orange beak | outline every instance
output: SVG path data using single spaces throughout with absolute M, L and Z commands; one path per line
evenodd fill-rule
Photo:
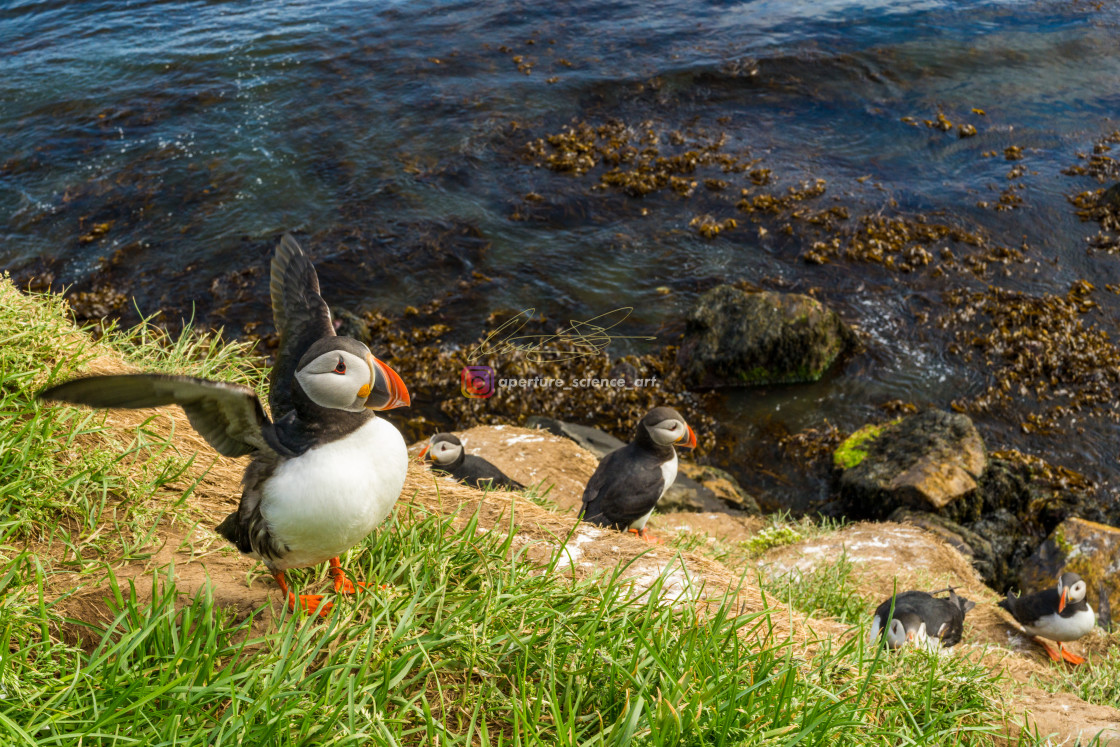
M 688 439 L 684 443 L 680 443 L 681 446 L 688 448 L 695 448 L 697 445 L 697 440 L 694 431 L 686 423 L 686 427 L 688 435 Z
M 1058 608 L 1058 612 L 1061 613 L 1066 605 L 1067 589 L 1063 588 L 1060 596 Z
M 368 355 L 371 371 L 371 383 L 365 406 L 370 409 L 381 411 L 410 405 L 410 397 L 404 382 L 394 370 L 376 357 Z
M 431 445 L 430 443 L 427 443 L 417 457 L 417 460 L 422 462 Z

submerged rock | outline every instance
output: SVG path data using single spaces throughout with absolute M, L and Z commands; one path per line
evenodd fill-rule
M 1019 575 L 1020 588 L 1031 591 L 1053 586 L 1060 573 L 1069 571 L 1079 574 L 1087 583 L 1090 603 L 1096 610 L 1101 607 L 1100 598 L 1115 598 L 1120 586 L 1120 528 L 1076 518 L 1068 518 L 1056 527 L 1049 536 L 1025 562 Z
M 705 388 L 806 382 L 818 380 L 842 352 L 856 341 L 855 335 L 836 313 L 809 296 L 768 292 L 749 293 L 729 285 L 721 285 L 703 294 L 686 321 L 686 329 L 677 360 L 690 387 Z
M 930 410 L 869 431 L 863 428 L 839 446 L 834 455 L 834 463 L 843 470 L 840 479 L 841 499 L 852 514 L 862 518 L 883 518 L 900 508 L 940 513 L 951 519 L 959 519 L 962 515 L 973 513 L 970 506 L 956 506 L 961 500 L 976 495 L 979 480 L 987 465 L 987 458 L 981 437 L 968 417 L 937 410 Z

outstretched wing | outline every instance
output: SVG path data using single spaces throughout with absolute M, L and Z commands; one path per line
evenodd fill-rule
M 270 292 L 275 326 L 280 337 L 278 354 L 270 376 L 270 389 L 269 402 L 273 418 L 277 421 L 294 409 L 292 390 L 296 365 L 311 344 L 324 337 L 335 335 L 329 309 L 320 295 L 318 279 L 311 261 L 291 235 L 285 233 L 273 257 L 271 264 Z
M 222 455 L 236 457 L 259 451 L 276 453 L 272 424 L 268 419 L 255 392 L 246 386 L 184 376 L 136 374 L 131 375 L 97 376 L 78 379 L 39 392 L 38 398 L 106 408 L 145 408 L 176 404 L 182 407 L 195 430 Z

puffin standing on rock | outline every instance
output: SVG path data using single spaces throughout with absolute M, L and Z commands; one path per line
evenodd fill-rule
M 933 593 L 915 590 L 904 592 L 886 600 L 875 610 L 869 638 L 872 645 L 884 630 L 887 643 L 890 648 L 897 649 L 908 644 L 923 647 L 932 652 L 955 645 L 961 640 L 965 615 L 976 604 L 959 596 L 950 586 L 948 598 L 935 597 Z
M 465 453 L 463 445 L 459 438 L 450 433 L 438 433 L 433 436 L 417 457 L 422 461 L 427 457 L 427 461 L 431 462 L 433 471 L 445 472 L 460 482 L 464 482 L 481 490 L 502 489 L 519 491 L 526 487 L 511 479 L 497 467 L 483 458 Z
M 1065 660 L 1075 665 L 1082 664 L 1086 659 L 1064 648 L 1064 643 L 1079 639 L 1091 631 L 1095 625 L 1096 619 L 1092 609 L 1086 600 L 1087 584 L 1077 573 L 1067 572 L 1060 575 L 1056 587 L 1025 596 L 1012 594 L 997 604 L 1008 611 L 1045 650 L 1053 661 Z M 1057 652 L 1048 644 L 1045 639 L 1058 642 Z
M 602 460 L 588 482 L 582 497 L 581 519 L 592 524 L 631 532 L 648 542 L 661 542 L 645 530 L 645 526 L 660 498 L 673 483 L 677 474 L 678 458 L 673 444 L 695 449 L 697 442 L 695 433 L 675 409 L 668 407 L 657 407 L 644 416 L 637 426 L 633 441 L 607 454 Z
M 401 492 L 409 463 L 405 442 L 396 428 L 373 412 L 411 404 L 403 380 L 358 340 L 336 336 L 328 307 L 320 295 L 315 269 L 293 238 L 285 234 L 272 259 L 270 289 L 275 325 L 281 339 L 269 381 L 270 420 L 253 390 L 245 386 L 185 376 L 149 374 L 87 377 L 46 389 L 38 397 L 95 407 L 142 408 L 181 405 L 194 429 L 220 454 L 231 457 L 252 456 L 243 476 L 241 503 L 216 529 L 243 553 L 263 562 L 295 610 L 298 598 L 287 587 L 284 571 L 329 561 L 335 591 L 348 594 L 365 585 L 351 583 L 340 568 L 339 555 L 361 541 L 389 515 Z M 306 612 L 320 607 L 322 595 L 299 595 L 298 602 Z M 332 607 L 329 602 L 320 608 L 323 615 Z

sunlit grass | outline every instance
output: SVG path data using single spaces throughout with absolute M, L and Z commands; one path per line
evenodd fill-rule
M 863 631 L 809 647 L 774 633 L 771 615 L 785 616 L 786 603 L 840 618 L 866 601 L 854 598 L 843 570 L 772 588 L 774 607 L 746 615 L 734 604 L 669 604 L 658 584 L 637 598 L 621 567 L 604 567 L 595 579 L 572 578 L 558 555 L 548 567 L 531 561 L 514 521 L 480 532 L 477 517 L 450 517 L 403 509 L 343 560 L 353 578 L 391 585 L 339 600 L 327 619 L 288 614 L 277 596 L 247 619 L 217 604 L 205 587 L 190 599 L 177 593 L 170 569 L 159 568 L 130 587 L 97 560 L 100 552 L 118 560 L 143 547 L 158 519 L 145 504 L 155 491 L 181 478 L 186 462 L 165 437 L 141 425 L 134 433 L 109 433 L 97 413 L 34 401 L 40 387 L 72 376 L 95 350 L 72 330 L 58 299 L 13 297 L 9 287 L 0 292 L 0 557 L 0 745 L 651 745 L 990 745 L 1001 727 L 999 682 L 986 668 L 953 658 L 866 651 Z M 127 332 L 108 329 L 97 347 L 147 370 L 186 372 L 262 386 L 264 372 L 247 349 L 191 333 L 173 339 L 147 328 Z M 93 584 L 105 577 L 105 623 L 66 618 L 67 598 L 76 583 Z M 45 538 L 68 546 L 70 559 L 37 556 L 28 548 Z M 60 585 L 59 572 L 90 551 L 79 577 Z M 318 569 L 292 573 L 293 585 L 311 584 Z M 540 489 L 526 493 L 536 505 L 551 505 Z M 866 626 L 867 610 L 852 625 Z

